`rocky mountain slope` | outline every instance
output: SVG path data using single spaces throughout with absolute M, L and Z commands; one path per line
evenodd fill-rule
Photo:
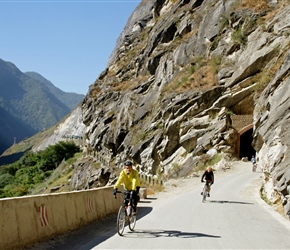
M 188 175 L 200 169 L 215 159 L 222 159 L 214 168 L 225 167 L 226 161 L 243 156 L 250 158 L 252 153 L 256 153 L 258 164 L 264 171 L 264 195 L 270 202 L 282 204 L 286 215 L 290 216 L 290 170 L 287 157 L 290 142 L 287 136 L 289 121 L 289 77 L 290 57 L 289 53 L 290 11 L 289 1 L 260 0 L 255 2 L 248 0 L 217 0 L 213 1 L 197 0 L 147 0 L 141 2 L 129 19 L 110 58 L 108 66 L 91 86 L 82 104 L 82 121 L 85 125 L 84 132 L 85 146 L 94 152 L 94 157 L 86 155 L 75 168 L 71 183 L 72 189 L 90 188 L 100 185 L 97 181 L 104 178 L 109 185 L 115 178 L 113 168 L 122 166 L 125 159 L 129 158 L 140 166 L 140 174 L 165 179 Z M 249 122 L 239 127 L 237 117 L 250 117 Z M 102 171 L 94 169 L 94 161 L 101 161 L 103 165 Z M 242 137 L 247 133 L 251 133 L 252 139 L 242 144 Z M 255 149 L 249 153 L 246 149 L 251 147 Z

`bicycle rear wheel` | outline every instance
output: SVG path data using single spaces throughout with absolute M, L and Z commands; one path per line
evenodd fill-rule
M 132 232 L 134 230 L 136 223 L 136 215 L 131 215 L 129 218 L 129 224 L 128 222 L 129 226 L 129 228 Z
M 121 206 L 118 213 L 117 220 L 117 231 L 120 236 L 122 236 L 124 231 L 126 220 L 126 214 L 125 207 Z
M 256 166 L 257 168 L 256 164 L 253 164 L 252 171 L 252 172 L 256 172 Z

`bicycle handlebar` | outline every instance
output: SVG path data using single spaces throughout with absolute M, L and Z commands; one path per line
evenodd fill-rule
M 117 199 L 117 194 L 116 196 L 117 192 L 119 194 L 125 194 L 131 191 L 117 191 L 116 194 L 114 194 L 115 199 Z
M 116 198 L 116 193 L 121 193 L 123 192 L 120 191 L 115 191 L 117 192 L 114 194 L 115 200 Z
M 120 193 L 125 194 L 130 193 L 130 191 L 116 191 L 116 193 Z M 114 194 L 115 200 L 116 198 L 116 194 Z

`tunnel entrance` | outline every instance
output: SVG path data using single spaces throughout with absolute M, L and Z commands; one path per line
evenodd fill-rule
M 255 156 L 256 152 L 254 148 L 252 147 L 253 135 L 252 137 L 253 132 L 253 128 L 247 130 L 242 134 L 240 134 L 239 146 L 240 150 L 239 155 L 240 158 L 247 157 L 249 161 L 250 161 L 253 155 Z
M 238 132 L 238 137 L 236 143 L 236 156 L 240 158 L 247 157 L 249 161 L 250 159 L 251 161 L 252 156 L 256 154 L 255 150 L 252 146 L 253 136 L 253 115 L 232 115 L 231 117 L 233 126 Z

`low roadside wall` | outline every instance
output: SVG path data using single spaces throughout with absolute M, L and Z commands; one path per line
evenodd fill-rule
M 96 189 L 55 194 L 30 196 L 0 199 L 0 250 L 12 249 L 16 249 L 49 239 L 54 236 L 76 228 L 89 222 L 103 218 L 118 211 L 122 201 L 121 195 L 119 195 L 116 200 L 112 194 L 113 187 L 106 187 Z

